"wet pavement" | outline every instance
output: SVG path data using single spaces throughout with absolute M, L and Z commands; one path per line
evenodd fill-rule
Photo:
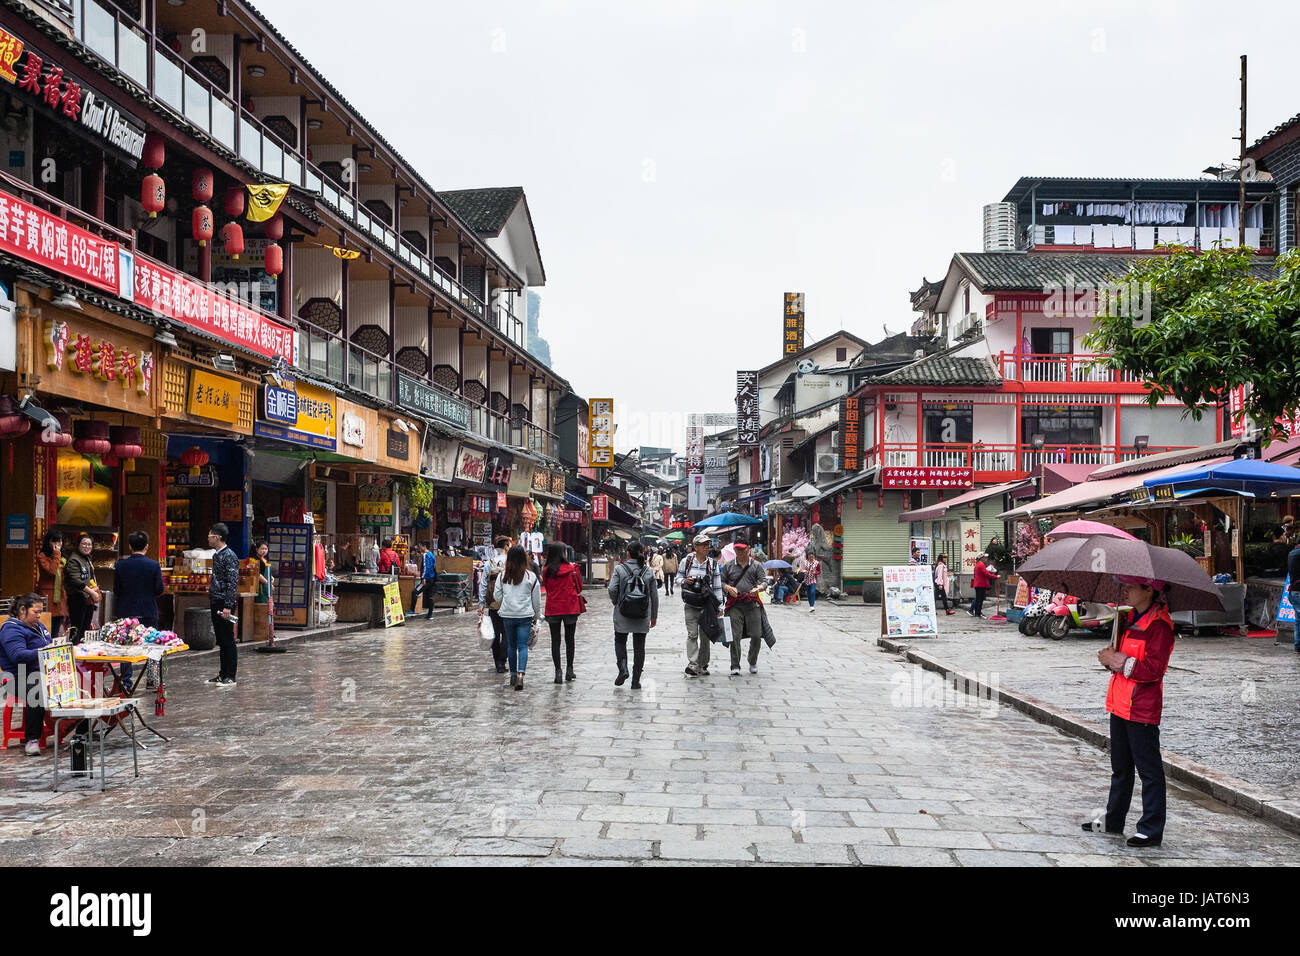
M 548 636 L 540 638 L 522 693 L 507 688 L 468 614 L 295 644 L 284 656 L 241 652 L 238 687 L 226 691 L 201 684 L 217 667 L 213 655 L 175 661 L 168 675 L 167 716 L 156 721 L 173 741 L 148 740 L 138 780 L 131 777 L 129 752 L 110 738 L 108 791 L 77 781 L 62 793 L 51 793 L 51 764 L 10 750 L 0 757 L 0 864 L 348 865 L 530 865 L 738 863 L 962 865 L 1275 865 L 1300 863 L 1300 838 L 1173 783 L 1164 847 L 1136 852 L 1113 837 L 1081 833 L 1078 822 L 1104 803 L 1109 771 L 1105 754 L 993 702 L 933 693 L 921 672 L 876 648 L 872 610 L 854 604 L 772 609 L 779 645 L 762 653 L 759 674 L 729 677 L 718 654 L 710 678 L 684 677 L 684 629 L 678 597 L 663 599 L 661 625 L 651 632 L 644 688 L 615 687 L 611 629 L 602 594 L 579 626 L 576 682 L 553 685 Z

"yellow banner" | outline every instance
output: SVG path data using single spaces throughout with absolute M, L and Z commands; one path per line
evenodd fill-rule
M 247 219 L 252 222 L 263 222 L 274 216 L 290 188 L 288 184 L 247 185 L 249 200 L 247 215 Z
M 337 431 L 337 398 L 335 394 L 299 381 L 296 385 L 297 399 L 297 430 L 335 440 Z
M 192 369 L 191 374 L 187 410 L 189 414 L 219 421 L 229 424 L 236 424 L 239 419 L 239 403 L 241 392 L 241 382 L 196 369 Z

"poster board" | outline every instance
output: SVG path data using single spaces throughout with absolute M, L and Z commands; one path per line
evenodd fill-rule
M 931 564 L 931 538 L 911 538 L 909 542 L 909 549 L 908 553 L 909 557 L 913 549 L 919 552 L 917 560 L 919 564 L 927 565 Z
M 1275 626 L 1285 624 L 1295 627 L 1296 619 L 1295 609 L 1289 600 L 1290 582 L 1290 574 L 1288 573 L 1285 581 L 1281 599 L 1279 603 Z
M 404 612 L 399 581 L 395 580 L 384 586 L 384 600 L 383 604 L 384 618 L 384 627 L 387 628 L 404 623 Z
M 981 551 L 981 521 L 960 521 L 960 531 L 962 552 L 961 563 L 961 575 L 973 575 L 978 556 Z
M 309 604 L 312 588 L 312 546 L 313 526 L 305 523 L 268 522 L 266 526 L 267 559 L 273 570 L 274 586 L 272 599 L 275 624 L 296 627 L 307 627 L 309 622 Z
M 883 588 L 881 634 L 893 637 L 909 637 L 938 636 L 932 573 L 928 565 L 904 565 L 883 567 Z
M 66 707 L 81 697 L 78 687 L 78 679 L 74 663 L 72 645 L 65 643 L 50 645 L 38 651 L 45 703 L 46 708 Z

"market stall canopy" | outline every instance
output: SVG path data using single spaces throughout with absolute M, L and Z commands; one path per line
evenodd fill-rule
M 901 513 L 898 517 L 898 523 L 932 520 L 944 517 L 949 509 L 964 507 L 988 498 L 1012 492 L 1031 483 L 1026 481 L 1015 481 L 971 490 L 949 500 L 919 509 Z
M 816 498 L 821 495 L 821 491 L 814 485 L 810 482 L 801 482 L 793 487 L 789 493 L 790 497 L 796 499 L 807 499 Z
M 1247 458 L 1241 458 L 1222 463 L 1177 472 L 1164 476 L 1147 478 L 1142 484 L 1148 488 L 1170 486 L 1176 498 L 1186 497 L 1202 492 L 1225 491 L 1246 496 L 1262 498 L 1277 498 L 1300 494 L 1300 468 Z
M 1042 463 L 1037 476 L 1040 482 L 1039 489 L 1043 495 L 1057 493 L 1085 481 L 1091 473 L 1097 470 L 1098 466 L 1094 464 L 1050 463 Z
M 1185 462 L 1157 470 L 1109 478 L 1092 477 L 1077 485 L 998 515 L 997 520 L 1010 521 L 1018 520 L 1056 513 L 1069 513 L 1106 502 L 1115 497 L 1143 487 L 1144 481 L 1163 477 L 1186 469 Z M 1230 457 L 1224 456 L 1206 464 L 1207 466 L 1232 461 Z
M 706 528 L 723 528 L 758 525 L 764 524 L 764 519 L 741 514 L 724 512 L 719 514 L 711 515 L 693 524 L 696 529 Z

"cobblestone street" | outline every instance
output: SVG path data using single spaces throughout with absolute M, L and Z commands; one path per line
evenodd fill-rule
M 102 794 L 79 780 L 63 793 L 51 793 L 51 763 L 7 751 L 0 814 L 0 860 L 4 865 L 140 862 L 192 865 L 325 863 L 349 864 L 780 863 L 951 865 L 1031 865 L 1292 864 L 1300 861 L 1298 838 L 1171 782 L 1169 823 L 1163 849 L 1135 852 L 1116 839 L 1080 833 L 1078 822 L 1104 802 L 1109 770 L 1105 754 L 989 701 L 920 699 L 910 668 L 875 648 L 869 611 L 858 605 L 773 609 L 778 646 L 762 655 L 759 674 L 729 677 L 716 656 L 712 677 L 692 680 L 682 675 L 684 631 L 678 599 L 665 599 L 661 625 L 651 634 L 644 689 L 617 688 L 603 594 L 580 625 L 576 683 L 554 686 L 547 637 L 538 642 L 523 693 L 505 688 L 469 615 L 296 644 L 287 656 L 242 653 L 238 688 L 224 692 L 202 684 L 216 662 L 212 655 L 176 663 L 168 676 L 168 715 L 159 721 L 173 742 L 151 741 L 135 781 L 121 740 L 109 752 L 109 789 Z

